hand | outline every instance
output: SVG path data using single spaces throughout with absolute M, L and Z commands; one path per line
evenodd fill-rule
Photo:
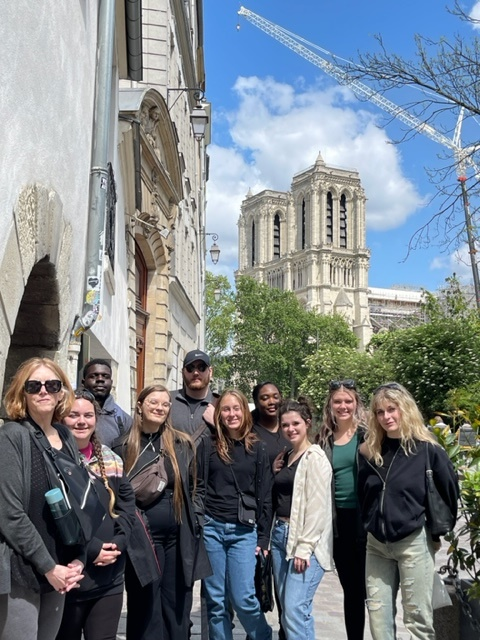
M 256 546 L 255 551 L 255 555 L 257 556 L 261 551 L 265 557 L 266 555 L 267 557 L 268 551 L 269 550 L 265 550 L 260 547 L 261 546 Z
M 433 548 L 435 553 L 439 551 L 441 549 L 442 545 L 441 541 L 434 541 L 433 539 L 432 545 L 433 543 Z
M 278 473 L 284 466 L 284 455 L 286 450 L 286 446 L 275 458 L 272 465 L 272 469 L 274 474 Z
M 72 589 L 80 587 L 80 581 L 84 578 L 83 571 L 84 565 L 82 561 L 76 559 L 67 565 L 68 569 L 74 570 L 75 574 L 71 575 L 68 581 L 68 584 L 64 592 L 68 592 Z
M 208 424 L 214 427 L 214 409 L 215 409 L 213 404 L 209 403 L 206 408 L 203 414 L 203 420 Z
M 116 543 L 103 543 L 102 548 L 98 556 L 94 561 L 94 565 L 99 566 L 105 566 L 116 562 L 117 558 L 122 552 L 118 549 Z
M 53 569 L 47 572 L 45 576 L 54 589 L 61 594 L 64 594 L 74 587 L 77 587 L 79 582 L 83 577 L 82 573 L 83 565 L 79 560 L 67 566 L 59 565 L 55 565 Z
M 294 560 L 294 567 L 295 571 L 299 573 L 303 573 L 310 565 L 310 564 L 309 560 L 302 559 L 299 557 L 295 557 Z

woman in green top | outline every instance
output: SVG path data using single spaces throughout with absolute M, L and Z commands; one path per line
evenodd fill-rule
M 365 538 L 360 519 L 357 498 L 357 450 L 363 439 L 363 430 L 364 409 L 353 380 L 330 381 L 329 394 L 324 407 L 322 427 L 318 436 L 318 441 L 331 463 L 333 470 L 332 484 L 333 502 L 334 538 L 333 554 L 337 572 L 344 592 L 344 619 L 348 639 L 363 639 L 365 620 Z

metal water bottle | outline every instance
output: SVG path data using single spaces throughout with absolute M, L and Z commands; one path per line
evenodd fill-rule
M 54 518 L 58 519 L 67 514 L 69 510 L 69 508 L 65 500 L 62 490 L 59 488 L 55 488 L 50 490 L 45 493 L 45 497 Z

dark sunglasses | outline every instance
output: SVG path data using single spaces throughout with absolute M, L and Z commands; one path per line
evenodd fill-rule
M 24 385 L 24 389 L 27 394 L 35 394 L 39 393 L 42 387 L 45 387 L 46 392 L 54 394 L 60 392 L 62 388 L 62 383 L 59 379 L 46 380 L 48 381 L 43 382 L 36 380 L 27 380 Z
M 334 380 L 330 381 L 329 385 L 329 389 L 330 391 L 334 391 L 339 389 L 342 387 L 352 390 L 356 390 L 356 384 L 354 380 L 350 379 L 345 379 L 347 380 Z
M 384 389 L 391 389 L 395 390 L 402 391 L 402 387 L 397 383 L 395 382 L 391 382 L 393 383 L 389 383 L 383 384 L 378 387 L 374 390 L 373 394 L 375 394 L 381 390 Z
M 207 370 L 208 366 L 204 363 L 201 363 L 197 365 L 193 364 L 186 365 L 185 368 L 188 373 L 192 373 L 196 370 L 202 373 L 203 373 Z

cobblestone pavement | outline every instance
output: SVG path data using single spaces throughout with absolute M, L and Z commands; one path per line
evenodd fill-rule
M 343 592 L 335 572 L 326 572 L 319 586 L 314 599 L 314 606 L 313 610 L 316 624 L 316 640 L 331 640 L 346 639 L 343 616 Z M 194 593 L 194 601 L 192 613 L 192 620 L 194 625 L 191 639 L 196 640 L 201 639 L 199 585 L 195 586 Z M 402 622 L 402 608 L 398 598 L 397 639 L 404 640 L 410 637 Z M 447 543 L 444 542 L 441 550 L 436 556 L 436 565 L 438 569 L 447 562 Z M 274 631 L 273 639 L 278 639 L 278 623 L 276 610 L 267 614 L 267 618 Z M 235 618 L 234 639 L 245 639 L 245 633 L 239 622 Z M 125 610 L 121 618 L 117 639 L 125 639 Z M 366 614 L 365 640 L 371 640 L 368 622 Z

